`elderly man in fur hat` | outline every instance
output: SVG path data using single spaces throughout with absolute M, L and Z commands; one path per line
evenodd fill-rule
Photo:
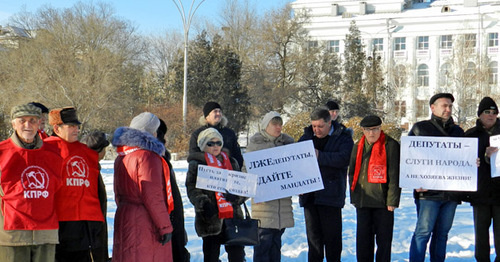
M 76 108 L 70 107 L 53 109 L 49 113 L 49 124 L 53 127 L 54 135 L 44 140 L 45 143 L 53 145 L 59 149 L 59 153 L 63 159 L 63 166 L 62 175 L 63 185 L 56 196 L 57 208 L 57 213 L 59 220 L 59 243 L 56 247 L 56 261 L 106 261 L 101 250 L 104 246 L 99 239 L 104 223 L 104 219 L 98 195 L 98 178 L 99 174 L 98 153 L 78 141 L 79 125 L 81 124 L 77 117 Z
M 203 116 L 200 117 L 199 122 L 201 127 L 194 131 L 191 136 L 189 144 L 189 154 L 196 152 L 201 152 L 201 150 L 197 144 L 198 136 L 201 132 L 210 127 L 214 128 L 222 135 L 224 143 L 224 149 L 229 153 L 231 157 L 235 158 L 241 167 L 243 163 L 243 159 L 237 137 L 234 131 L 227 127 L 227 118 L 223 116 L 222 107 L 216 102 L 207 102 L 203 108 Z
M 55 260 L 55 247 L 58 242 L 58 231 L 59 225 L 56 213 L 55 193 L 61 186 L 60 176 L 62 160 L 54 147 L 43 142 L 37 133 L 40 123 L 40 119 L 42 112 L 38 107 L 30 104 L 25 104 L 14 107 L 11 112 L 12 126 L 15 131 L 9 139 L 0 142 L 0 197 L 2 204 L 2 212 L 0 212 L 0 255 L 1 261 L 14 262 L 26 262 L 33 261 L 40 262 Z

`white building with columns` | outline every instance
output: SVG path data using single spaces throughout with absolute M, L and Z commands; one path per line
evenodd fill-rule
M 306 27 L 312 40 L 320 42 L 327 48 L 341 56 L 344 51 L 344 41 L 352 20 L 356 21 L 368 55 L 373 51 L 380 57 L 385 68 L 388 84 L 397 88 L 394 104 L 388 107 L 398 111 L 402 126 L 408 129 L 414 122 L 429 118 L 429 97 L 438 92 L 452 92 L 456 98 L 455 104 L 464 105 L 457 117 L 464 118 L 476 117 L 477 104 L 483 96 L 488 95 L 498 99 L 500 95 L 500 88 L 498 78 L 498 70 L 500 59 L 499 42 L 500 22 L 500 0 L 367 0 L 363 1 L 347 0 L 296 0 L 291 4 L 295 12 L 307 12 L 310 18 Z

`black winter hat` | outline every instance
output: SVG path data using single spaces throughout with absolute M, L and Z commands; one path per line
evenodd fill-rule
M 49 113 L 49 109 L 45 106 L 43 104 L 36 102 L 30 102 L 29 104 L 33 105 L 41 109 L 42 113 Z
M 329 111 L 330 110 L 339 110 L 339 106 L 338 103 L 337 103 L 334 101 L 331 100 L 329 101 L 325 104 Z
M 85 136 L 79 141 L 85 144 L 91 149 L 95 151 L 99 152 L 110 144 L 106 137 L 106 134 L 100 131 L 94 131 Z
M 221 106 L 216 102 L 211 102 L 213 101 L 206 103 L 203 108 L 203 113 L 205 118 L 209 115 L 211 111 L 218 108 L 222 110 Z
M 478 111 L 477 113 L 479 117 L 483 111 L 488 110 L 496 110 L 498 113 L 498 109 L 497 105 L 493 99 L 489 97 L 484 97 L 480 102 L 478 107 Z
M 378 126 L 382 124 L 382 121 L 380 117 L 374 115 L 370 115 L 365 117 L 364 117 L 360 123 L 360 126 L 363 127 L 371 127 Z
M 431 97 L 430 102 L 429 100 L 429 105 L 435 104 L 434 103 L 435 101 L 440 98 L 449 98 L 451 101 L 453 103 L 455 99 L 454 98 L 452 94 L 450 93 L 438 93 Z

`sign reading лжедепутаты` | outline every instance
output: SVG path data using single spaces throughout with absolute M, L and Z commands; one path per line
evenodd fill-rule
M 407 188 L 416 189 L 420 188 L 434 190 L 459 191 L 477 191 L 477 164 L 476 164 L 478 145 L 477 138 L 436 137 L 416 136 L 406 136 L 401 138 L 400 179 L 400 188 Z
M 224 169 L 203 165 L 199 165 L 198 168 L 196 188 L 219 192 L 228 192 L 237 195 L 247 197 L 254 197 L 256 193 L 257 175 L 253 174 L 243 173 L 242 172 Z
M 277 199 L 324 189 L 314 148 L 312 141 L 305 141 L 297 143 L 266 149 L 243 154 L 244 159 L 247 172 L 258 175 L 257 193 L 254 199 L 256 203 Z

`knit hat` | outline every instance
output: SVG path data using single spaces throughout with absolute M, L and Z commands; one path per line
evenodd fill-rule
M 272 119 L 276 117 L 280 117 L 281 119 L 281 115 L 278 113 L 274 111 L 270 111 L 264 116 L 260 124 L 260 129 L 265 131 L 269 123 Z
M 438 93 L 431 97 L 430 102 L 429 100 L 429 105 L 435 104 L 434 103 L 435 101 L 440 98 L 449 98 L 451 101 L 453 103 L 455 99 L 454 98 L 452 94 L 450 93 Z
M 12 108 L 11 113 L 11 119 L 14 119 L 19 117 L 28 116 L 33 116 L 40 117 L 41 113 L 42 113 L 41 109 L 31 104 L 22 104 L 24 105 L 19 105 Z
M 203 113 L 205 118 L 209 115 L 211 111 L 218 108 L 222 110 L 221 106 L 216 102 L 208 102 L 204 105 L 203 109 Z
M 99 152 L 110 144 L 110 143 L 107 139 L 105 133 L 100 131 L 94 131 L 84 136 L 80 141 L 81 142 L 85 144 L 91 149 L 97 152 Z
M 149 112 L 144 112 L 140 114 L 133 118 L 129 126 L 131 128 L 147 132 L 153 135 L 158 129 L 160 125 L 160 123 L 159 118 L 155 115 Z
M 339 110 L 339 106 L 335 101 L 329 100 L 331 101 L 328 101 L 325 105 L 328 109 L 329 110 Z
M 498 109 L 497 105 L 493 99 L 489 97 L 484 97 L 480 102 L 478 107 L 478 111 L 477 113 L 479 117 L 483 111 L 488 110 L 496 110 L 498 113 Z
M 72 107 L 66 107 L 64 108 L 60 108 L 54 109 L 49 112 L 49 123 L 50 125 L 54 125 L 71 124 L 79 125 L 82 123 L 77 119 L 76 109 Z
M 204 130 L 198 135 L 197 144 L 201 151 L 203 151 L 206 146 L 207 143 L 214 138 L 216 138 L 220 140 L 223 144 L 223 138 L 221 134 L 214 128 L 208 128 Z
M 42 113 L 49 113 L 49 109 L 47 107 L 40 103 L 36 102 L 30 102 L 32 103 L 28 103 L 35 106 L 39 108 L 40 108 Z
M 370 115 L 365 117 L 361 120 L 360 125 L 362 127 L 371 127 L 378 126 L 382 124 L 382 121 L 380 117 L 374 115 Z

